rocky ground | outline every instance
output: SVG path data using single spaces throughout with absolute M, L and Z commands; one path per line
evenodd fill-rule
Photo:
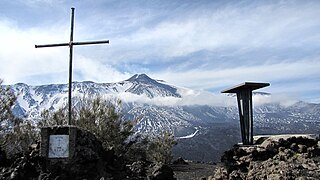
M 191 162 L 187 162 L 181 159 L 172 165 L 175 175 L 178 180 L 198 180 L 229 179 L 300 179 L 320 179 L 320 144 L 319 139 L 308 135 L 277 135 L 279 136 L 264 137 L 260 137 L 253 146 L 248 146 L 236 145 L 231 149 L 225 152 L 221 159 L 222 163 L 214 164 Z
M 76 180 L 81 180 L 85 179 L 92 180 L 100 179 L 117 180 L 123 180 L 127 179 L 134 180 L 146 179 L 155 180 L 165 179 L 169 180 L 174 179 L 174 174 L 172 168 L 164 164 L 157 164 L 136 159 L 135 161 L 124 158 L 124 154 L 116 155 L 113 150 L 106 150 L 102 147 L 102 143 L 92 134 L 87 131 L 78 128 L 76 132 L 74 154 L 70 159 L 66 158 L 48 158 L 40 152 L 40 143 L 37 143 L 30 146 L 30 149 L 22 154 L 17 154 L 13 157 L 8 158 L 6 153 L 0 149 L 0 179 L 13 180 L 48 180 L 52 179 L 59 180 L 65 180 L 69 179 Z
M 146 179 L 151 180 L 174 180 L 174 173 L 171 167 L 167 165 L 159 164 L 155 165 L 151 165 L 146 168 L 143 162 L 136 162 L 132 164 L 128 164 L 124 168 L 120 163 L 116 164 L 111 164 L 104 166 L 102 166 L 98 169 L 92 169 L 92 164 L 87 162 L 86 162 L 81 165 L 80 164 L 75 168 L 67 170 L 59 168 L 59 166 L 55 169 L 53 171 L 48 169 L 45 159 L 39 156 L 39 148 L 35 145 L 29 154 L 22 155 L 18 157 L 13 160 L 7 160 L 1 159 L 0 166 L 0 179 L 11 180 L 52 180 L 50 179 L 61 180 L 73 179 L 77 180 L 84 179 L 93 180 L 97 179 L 114 180 L 142 180 Z M 83 167 L 87 167 L 86 171 Z M 101 175 L 101 171 L 105 173 Z M 103 171 L 100 169 L 104 169 Z
M 223 165 L 225 166 L 217 168 L 213 179 L 320 179 L 320 150 L 318 140 L 310 137 L 292 136 L 294 137 L 273 138 L 271 137 L 263 141 L 261 144 L 252 146 L 234 146 L 232 149 L 225 152 L 222 158 Z
M 196 162 L 186 161 L 181 158 L 176 160 L 170 166 L 164 165 L 160 165 L 150 166 L 147 170 L 143 168 L 143 162 L 137 162 L 127 166 L 127 168 L 114 164 L 108 164 L 105 169 L 107 174 L 104 177 L 104 179 L 135 179 L 168 180 L 176 178 L 178 180 L 194 180 L 233 179 L 320 179 L 320 154 L 319 139 L 306 136 L 281 137 L 261 138 L 254 146 L 248 146 L 236 145 L 231 149 L 225 152 L 221 159 L 222 164 Z M 61 174 L 53 174 L 47 170 L 45 160 L 39 156 L 39 146 L 35 145 L 30 148 L 30 152 L 17 158 L 13 161 L 7 160 L 2 158 L 0 162 L 0 179 L 63 179 Z M 96 179 L 95 175 L 86 177 L 86 179 Z M 144 173 L 142 170 L 146 170 Z

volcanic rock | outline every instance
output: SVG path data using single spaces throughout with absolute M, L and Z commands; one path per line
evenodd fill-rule
M 181 157 L 179 157 L 179 158 L 173 161 L 172 163 L 175 164 L 181 164 L 179 165 L 183 164 L 184 165 L 189 164 Z
M 320 148 L 318 145 L 318 139 L 307 137 L 298 136 L 294 137 L 278 138 L 271 137 L 262 142 L 260 145 L 244 146 L 235 146 L 230 150 L 226 151 L 221 159 L 225 166 L 217 168 L 213 179 L 301 179 L 305 178 L 318 179 L 320 178 Z
M 154 169 L 152 173 L 149 177 L 150 180 L 174 180 L 177 178 L 174 178 L 174 174 L 173 170 L 170 166 L 163 164 L 159 164 L 154 166 Z

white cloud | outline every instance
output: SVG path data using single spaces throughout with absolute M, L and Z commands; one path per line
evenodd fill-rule
M 225 94 L 214 94 L 210 92 L 204 91 L 197 91 L 189 89 L 183 88 L 178 88 L 178 93 L 182 96 L 181 98 L 177 97 L 168 96 L 164 97 L 155 97 L 151 98 L 144 94 L 139 95 L 130 93 L 131 92 L 124 92 L 116 94 L 108 94 L 107 93 L 106 98 L 115 97 L 125 102 L 142 103 L 150 104 L 154 105 L 163 106 L 186 106 L 199 105 L 222 106 L 222 107 L 229 106 L 235 106 L 236 104 L 236 100 L 235 98 L 230 96 L 226 96 Z
M 96 60 L 89 59 L 82 56 L 77 56 L 77 61 L 75 64 L 74 68 L 76 72 L 80 73 L 80 77 L 77 78 L 79 78 L 92 81 L 99 82 L 116 82 L 121 81 L 130 77 L 130 74 L 126 73 L 122 73 L 116 70 L 110 66 L 102 63 Z M 77 77 L 75 77 L 76 81 Z
M 35 48 L 35 44 L 44 44 L 63 43 L 68 42 L 68 28 L 64 28 L 68 25 L 60 25 L 59 21 L 58 24 L 46 27 L 46 29 L 37 28 L 21 29 L 14 21 L 6 19 L 0 19 L 0 39 L 3 41 L 0 45 L 0 65 L 0 78 L 3 78 L 5 84 L 10 84 L 27 81 L 32 84 L 61 83 L 66 83 L 68 78 L 69 60 L 69 51 L 68 47 L 42 48 Z M 75 47 L 74 60 L 74 70 L 81 74 L 80 80 L 90 80 L 100 82 L 106 82 L 119 81 L 130 76 L 128 74 L 119 72 L 108 65 L 97 60 L 94 60 L 82 55 Z M 76 75 L 75 78 L 79 78 Z
M 319 72 L 320 64 L 319 57 L 312 60 L 303 60 L 295 62 L 286 62 L 275 64 L 265 64 L 254 66 L 240 66 L 236 68 L 216 69 L 209 70 L 205 69 L 192 69 L 188 71 L 180 72 L 175 72 L 169 71 L 159 72 L 155 75 L 161 79 L 165 79 L 170 82 L 174 84 L 182 85 L 193 88 L 202 89 L 207 89 L 220 87 L 224 87 L 228 84 L 233 85 L 238 84 L 245 81 L 261 82 L 262 81 L 267 82 L 284 81 L 288 81 L 301 78 L 320 76 Z
M 243 81 L 264 81 L 268 82 L 293 81 L 291 91 L 295 88 L 304 91 L 299 84 L 310 77 L 319 77 L 319 67 L 320 21 L 316 17 L 320 17 L 320 3 L 316 1 L 301 2 L 297 1 L 279 1 L 273 2 L 255 1 L 251 2 L 241 1 L 234 3 L 217 3 L 213 1 L 200 5 L 195 2 L 176 3 L 171 1 L 145 3 L 129 1 L 124 2 L 110 1 L 98 1 L 94 3 L 83 1 L 71 3 L 62 1 L 44 0 L 27 0 L 21 4 L 25 4 L 16 17 L 14 12 L 7 16 L 0 13 L 0 64 L 0 77 L 4 79 L 6 84 L 21 82 L 34 84 L 65 83 L 68 69 L 68 48 L 53 48 L 35 49 L 34 44 L 58 43 L 68 41 L 69 35 L 69 18 L 70 4 L 77 4 L 75 40 L 95 40 L 109 38 L 111 43 L 107 48 L 102 47 L 86 48 L 76 51 L 75 60 L 75 79 L 79 81 L 84 80 L 91 80 L 101 82 L 118 81 L 128 77 L 130 73 L 135 73 L 141 69 L 169 82 L 183 86 L 200 89 L 221 88 L 239 83 Z M 190 62 L 193 54 L 202 51 L 211 52 L 195 66 Z M 319 85 L 309 83 L 305 89 L 318 89 Z M 231 59 L 216 59 L 214 58 L 232 54 Z M 177 69 L 177 58 L 181 67 L 185 67 L 182 72 Z M 40 11 L 47 11 L 45 17 L 38 17 Z M 265 51 L 271 52 L 266 56 L 260 55 Z M 283 91 L 287 87 L 282 87 L 279 91 Z M 292 59 L 284 57 L 291 55 Z
M 18 0 L 20 4 L 21 3 L 22 3 L 30 7 L 40 7 L 44 5 L 49 5 L 51 6 L 55 4 L 60 4 L 64 1 L 62 0 Z
M 253 101 L 254 105 L 259 106 L 266 104 L 275 103 L 277 103 L 285 107 L 291 106 L 292 105 L 298 102 L 298 100 L 293 98 L 294 97 L 290 97 L 285 94 L 281 94 L 267 95 L 260 95 L 258 94 L 253 96 Z
M 49 32 L 44 32 L 39 29 L 33 29 L 33 28 L 26 30 L 20 29 L 16 24 L 11 22 L 7 20 L 0 19 L 0 39 L 3 41 L 0 45 L 0 63 L 2 64 L 0 67 L 0 77 L 4 79 L 6 83 L 12 83 L 22 81 L 25 77 L 44 74 L 57 73 L 63 72 L 67 66 L 68 62 L 66 60 L 67 54 L 67 50 L 63 48 L 53 48 L 35 49 L 35 44 L 41 42 L 54 42 L 58 40 L 56 39 L 61 39 L 61 35 L 52 32 L 56 31 L 50 28 Z
M 137 30 L 114 39 L 114 49 L 109 52 L 115 55 L 122 54 L 114 59 L 117 60 L 130 61 L 134 55 L 136 59 L 144 59 L 148 61 L 152 61 L 151 57 L 164 57 L 159 60 L 166 60 L 171 57 L 185 56 L 198 51 L 206 50 L 211 51 L 226 48 L 233 48 L 246 51 L 258 48 L 278 48 L 285 49 L 291 47 L 299 47 L 310 46 L 311 42 L 315 43 L 320 41 L 320 34 L 316 28 L 320 26 L 320 22 L 313 17 L 320 16 L 319 10 L 320 3 L 312 3 L 300 5 L 294 5 L 288 4 L 280 7 L 278 3 L 270 4 L 256 6 L 226 6 L 222 8 L 210 11 L 190 11 L 190 15 L 178 15 L 167 21 L 161 22 L 150 27 L 146 27 L 142 26 Z
M 151 98 L 143 94 L 141 95 L 133 94 L 129 92 L 124 92 L 117 94 L 108 94 L 104 96 L 106 99 L 115 98 L 122 100 L 124 102 L 131 103 L 135 103 L 150 104 L 160 106 L 171 106 L 169 107 L 184 106 L 203 105 L 224 107 L 237 106 L 236 96 L 229 95 L 225 94 L 215 94 L 210 92 L 204 91 L 195 91 L 190 89 L 186 89 L 182 88 L 183 89 L 179 89 L 179 93 L 183 96 L 181 98 L 175 97 L 157 97 Z M 267 104 L 275 103 L 280 105 L 286 107 L 290 106 L 299 101 L 284 94 L 262 95 L 258 94 L 253 96 L 253 102 L 254 106 L 259 106 Z
M 221 106 L 223 107 L 228 106 L 235 106 L 236 102 L 234 98 L 228 96 L 220 95 L 213 94 L 209 92 L 192 92 L 192 94 L 184 95 L 180 98 L 176 97 L 158 97 L 150 98 L 145 95 L 138 95 L 126 92 L 122 92 L 124 93 L 120 93 L 117 97 L 125 102 L 134 102 L 150 104 L 161 106 L 185 106 L 200 105 Z

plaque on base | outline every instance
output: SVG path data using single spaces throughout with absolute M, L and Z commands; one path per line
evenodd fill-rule
M 49 138 L 49 145 L 48 158 L 68 158 L 69 156 L 69 135 L 50 135 Z

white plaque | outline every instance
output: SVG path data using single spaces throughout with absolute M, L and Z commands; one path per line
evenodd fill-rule
M 50 135 L 49 138 L 49 150 L 48 157 L 51 158 L 68 158 L 69 156 L 69 135 Z

